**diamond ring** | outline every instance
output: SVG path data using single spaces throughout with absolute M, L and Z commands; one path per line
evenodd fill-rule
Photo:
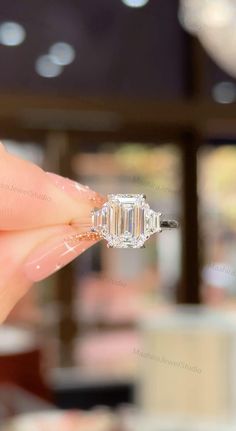
M 108 201 L 99 209 L 95 208 L 92 212 L 92 224 L 91 231 L 97 233 L 108 242 L 107 246 L 114 248 L 139 248 L 144 247 L 145 241 L 149 239 L 152 234 L 162 232 L 162 229 L 178 228 L 178 222 L 174 220 L 161 220 L 161 213 L 153 211 L 146 202 L 146 196 L 142 194 L 110 194 L 108 197 Z

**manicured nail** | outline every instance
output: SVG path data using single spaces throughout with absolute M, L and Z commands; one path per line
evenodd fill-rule
M 86 185 L 81 184 L 68 178 L 63 177 L 54 173 L 46 172 L 46 173 L 53 183 L 64 192 L 68 194 L 77 200 L 82 199 L 87 202 L 92 210 L 96 207 L 99 208 L 106 202 L 106 197 L 98 193 L 91 189 Z M 70 224 L 75 227 L 80 227 L 81 225 L 86 226 L 89 228 L 91 227 L 91 218 L 87 217 L 85 221 L 80 218 L 71 220 Z
M 79 183 L 68 178 L 63 177 L 54 173 L 48 172 L 46 172 L 46 173 L 53 183 L 64 192 L 69 194 L 76 198 L 85 196 L 89 198 L 91 196 L 93 197 L 96 193 L 87 186 Z
M 75 181 L 50 172 L 45 172 L 48 176 L 56 186 L 73 197 L 78 199 L 79 198 L 84 198 L 90 201 L 95 207 L 95 204 L 101 206 L 106 200 L 105 196 L 103 196 L 97 192 L 91 189 L 89 186 L 81 184 Z
M 34 282 L 42 280 L 59 270 L 73 260 L 80 254 L 95 243 L 99 238 L 96 234 L 88 232 L 88 234 L 67 234 L 65 233 L 56 238 L 50 239 L 43 244 L 37 247 L 29 256 L 24 265 L 24 271 L 28 279 Z

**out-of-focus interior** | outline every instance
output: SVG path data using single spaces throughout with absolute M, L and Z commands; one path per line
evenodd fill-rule
M 34 286 L 14 308 L 0 329 L 0 431 L 7 431 L 60 431 L 227 431 L 236 429 L 236 94 L 236 0 L 60 0 L 10 1 L 0 0 L 0 139 L 10 153 L 31 161 L 45 169 L 75 180 L 105 195 L 112 193 L 144 193 L 151 207 L 165 218 L 179 220 L 179 228 L 151 236 L 144 249 L 107 249 L 105 241 L 99 242 L 61 270 Z

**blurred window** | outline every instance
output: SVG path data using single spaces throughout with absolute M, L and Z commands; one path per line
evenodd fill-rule
M 236 232 L 236 145 L 222 145 L 217 147 L 211 146 L 206 146 L 199 151 L 199 193 L 200 205 L 201 249 L 205 252 L 202 255 L 202 292 L 205 303 L 216 304 L 229 303 L 229 299 L 235 301 L 236 293 L 236 252 L 235 248 Z

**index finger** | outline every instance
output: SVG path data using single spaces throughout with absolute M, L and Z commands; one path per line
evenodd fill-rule
M 48 174 L 38 166 L 28 161 L 19 158 L 7 152 L 2 144 L 0 144 L 0 230 L 31 229 L 36 227 L 49 226 L 60 224 L 72 224 L 74 219 L 88 222 L 95 199 L 99 195 L 85 186 L 79 185 L 73 181 L 53 174 Z

